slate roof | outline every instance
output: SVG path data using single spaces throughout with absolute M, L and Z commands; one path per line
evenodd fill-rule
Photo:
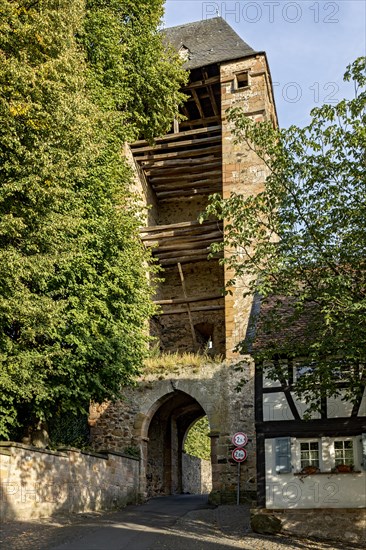
M 218 17 L 169 28 L 164 31 L 166 38 L 174 47 L 178 51 L 183 47 L 188 49 L 188 57 L 184 67 L 187 69 L 193 69 L 224 61 L 228 61 L 250 56 L 256 53 L 226 22 L 223 18 Z

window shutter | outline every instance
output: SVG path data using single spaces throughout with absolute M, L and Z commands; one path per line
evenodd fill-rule
M 362 436 L 362 466 L 365 471 L 366 469 L 366 433 L 363 433 Z
M 277 438 L 275 441 L 276 463 L 276 473 L 289 473 L 292 471 L 291 464 L 291 437 L 284 437 L 282 438 Z

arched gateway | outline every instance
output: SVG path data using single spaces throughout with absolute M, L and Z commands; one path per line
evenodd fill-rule
M 164 30 L 167 39 L 184 57 L 189 80 L 183 91 L 188 98 L 182 109 L 182 119 L 173 123 L 170 133 L 156 140 L 155 144 L 139 141 L 126 148 L 126 155 L 135 174 L 136 189 L 144 203 L 150 205 L 141 237 L 146 246 L 153 246 L 153 254 L 163 269 L 164 282 L 157 287 L 156 302 L 162 307 L 151 323 L 151 332 L 163 354 L 177 354 L 177 368 L 165 368 L 164 363 L 149 369 L 135 389 L 126 391 L 124 401 L 113 405 L 107 403 L 94 406 L 91 411 L 92 436 L 95 447 L 139 454 L 141 461 L 140 495 L 182 491 L 181 451 L 184 434 L 193 420 L 207 414 L 210 424 L 213 500 L 221 502 L 236 499 L 237 468 L 231 457 L 231 436 L 237 431 L 245 431 L 249 437 L 247 461 L 241 467 L 241 486 L 243 495 L 255 495 L 254 378 L 254 366 L 245 358 L 244 374 L 234 368 L 239 356 L 233 352 L 236 346 L 245 336 L 252 304 L 251 298 L 243 296 L 245 277 L 226 296 L 223 290 L 231 275 L 226 273 L 218 255 L 208 259 L 209 245 L 222 241 L 223 225 L 213 218 L 199 224 L 198 217 L 208 204 L 207 195 L 216 192 L 227 198 L 234 191 L 246 195 L 261 192 L 266 176 L 266 166 L 252 150 L 236 143 L 227 114 L 228 107 L 241 106 L 248 115 L 256 120 L 267 120 L 276 125 L 276 116 L 269 70 L 265 53 L 255 51 L 238 36 L 221 17 Z M 235 389 L 244 376 L 248 381 L 243 392 L 238 393 Z M 179 364 L 179 354 L 186 354 L 186 359 Z M 187 360 L 187 353 L 192 355 L 192 361 Z
M 146 491 L 149 496 L 161 494 L 174 494 L 183 492 L 183 446 L 185 435 L 194 422 L 207 414 L 201 406 L 194 398 L 183 392 L 178 390 L 164 396 L 155 404 L 160 407 L 153 406 L 148 416 L 150 420 L 146 438 L 141 439 L 146 442 Z

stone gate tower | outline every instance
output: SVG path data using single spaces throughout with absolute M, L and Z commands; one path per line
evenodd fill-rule
M 162 352 L 187 352 L 198 353 L 204 349 L 213 356 L 221 356 L 222 360 L 179 365 L 172 369 L 145 373 L 135 390 L 127 390 L 125 402 L 112 405 L 107 403 L 93 407 L 91 413 L 92 436 L 96 447 L 125 451 L 127 447 L 139 447 L 141 459 L 141 495 L 165 494 L 183 491 L 182 470 L 184 438 L 189 428 L 199 418 L 207 414 L 211 430 L 212 499 L 218 503 L 235 499 L 237 469 L 231 458 L 230 436 L 237 431 L 245 431 L 249 435 L 248 458 L 241 469 L 241 487 L 243 496 L 254 496 L 256 489 L 256 456 L 255 451 L 253 366 L 248 358 L 238 357 L 234 351 L 235 346 L 245 337 L 252 300 L 243 297 L 244 280 L 234 288 L 232 294 L 225 296 L 223 290 L 230 275 L 219 262 L 219 256 L 208 259 L 209 245 L 222 239 L 223 225 L 213 219 L 201 224 L 196 220 L 207 204 L 208 195 L 219 192 L 226 198 L 233 191 L 245 194 L 259 193 L 266 177 L 264 165 L 252 151 L 234 143 L 231 126 L 227 118 L 227 109 L 235 105 L 243 107 L 248 117 L 277 123 L 270 73 L 265 53 L 255 51 L 239 37 L 223 19 L 218 18 L 166 29 L 166 37 L 185 60 L 185 67 L 189 72 L 189 82 L 183 91 L 188 95 L 182 113 L 187 118 L 182 122 L 175 121 L 170 133 L 156 140 L 154 147 L 143 141 L 135 142 L 126 152 L 134 166 L 137 185 L 146 203 L 150 205 L 147 224 L 141 231 L 141 237 L 146 246 L 155 246 L 153 252 L 164 269 L 164 281 L 158 290 L 156 300 L 162 312 L 152 320 L 151 328 Z M 238 359 L 246 360 L 244 373 L 234 369 Z M 244 375 L 248 382 L 239 394 L 235 388 Z

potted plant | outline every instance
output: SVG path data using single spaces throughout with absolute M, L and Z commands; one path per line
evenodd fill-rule
M 317 466 L 311 465 L 309 465 L 303 468 L 302 469 L 300 473 L 306 476 L 307 475 L 312 475 L 316 474 L 320 472 L 320 470 Z
M 335 467 L 334 471 L 338 473 L 349 473 L 353 471 L 354 469 L 354 465 L 352 464 L 339 464 Z

